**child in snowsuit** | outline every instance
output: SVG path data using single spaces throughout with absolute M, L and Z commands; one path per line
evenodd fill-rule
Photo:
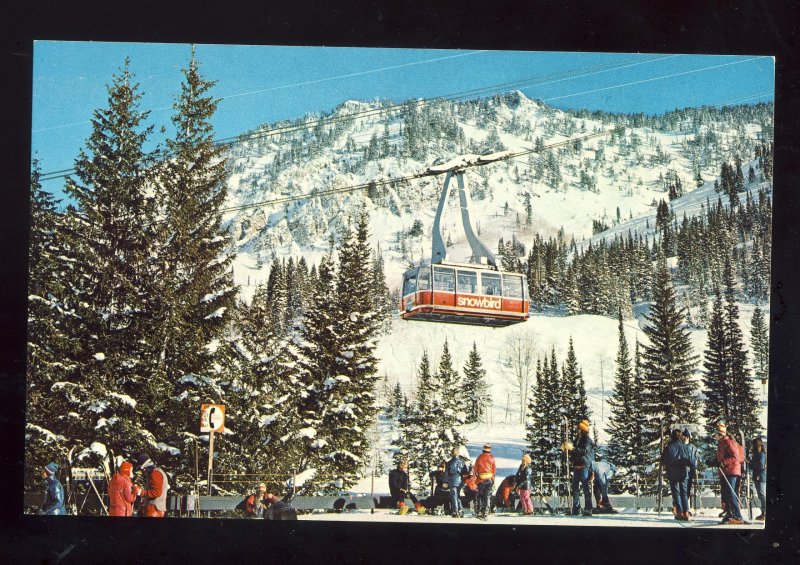
M 752 478 L 759 501 L 761 510 L 761 514 L 755 520 L 765 521 L 766 497 L 766 449 L 761 438 L 758 437 L 753 439 L 750 466 L 752 474 Z
M 445 483 L 449 486 L 450 502 L 450 511 L 452 517 L 459 517 L 463 516 L 460 494 L 461 488 L 464 482 L 464 477 L 470 473 L 468 453 L 463 446 L 458 448 L 453 448 L 452 453 L 452 458 L 446 463 L 445 472 Z
M 593 463 L 593 470 L 594 480 L 593 489 L 597 508 L 592 512 L 599 513 L 617 513 L 611 506 L 608 496 L 608 486 L 610 479 L 615 475 L 615 466 L 605 461 L 598 460 Z

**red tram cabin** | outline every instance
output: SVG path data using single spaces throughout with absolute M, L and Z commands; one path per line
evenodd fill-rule
M 437 264 L 414 267 L 404 273 L 402 296 L 400 307 L 401 318 L 408 320 L 420 320 L 501 327 L 528 320 L 529 314 L 529 295 L 525 276 L 515 273 L 505 273 L 484 265 L 441 262 Z

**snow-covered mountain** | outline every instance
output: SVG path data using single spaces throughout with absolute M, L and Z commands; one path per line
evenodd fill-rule
M 430 257 L 431 230 L 444 176 L 430 176 L 316 197 L 315 192 L 404 178 L 424 171 L 438 158 L 451 159 L 463 154 L 505 150 L 534 152 L 521 157 L 466 170 L 465 178 L 472 196 L 472 218 L 480 238 L 493 250 L 500 238 L 528 243 L 536 233 L 546 238 L 561 232 L 581 247 L 593 239 L 655 228 L 656 203 L 667 199 L 667 179 L 679 179 L 685 194 L 671 202 L 676 216 L 697 214 L 706 200 L 717 201 L 714 185 L 722 162 L 741 157 L 747 169 L 756 143 L 771 136 L 772 106 L 764 105 L 722 109 L 687 109 L 656 118 L 565 112 L 515 93 L 477 101 L 420 101 L 403 104 L 346 102 L 327 115 L 308 116 L 296 122 L 266 125 L 246 134 L 230 151 L 229 199 L 225 219 L 234 235 L 236 254 L 234 275 L 245 300 L 268 274 L 271 255 L 303 257 L 312 265 L 328 250 L 331 236 L 337 241 L 351 216 L 363 206 L 370 216 L 373 247 L 382 251 L 389 290 L 397 289 L 407 265 Z M 515 333 L 531 336 L 540 355 L 554 347 L 559 360 L 563 360 L 571 336 L 586 382 L 589 405 L 598 424 L 601 442 L 605 440 L 604 421 L 610 414 L 606 401 L 612 392 L 617 336 L 617 320 L 589 315 L 566 317 L 535 315 L 526 323 L 500 329 L 393 320 L 391 332 L 382 337 L 376 353 L 381 362 L 379 373 L 410 391 L 423 348 L 427 348 L 433 365 L 446 338 L 457 368 L 462 368 L 475 341 L 487 368 L 497 422 L 518 420 L 501 360 L 506 341 Z M 456 194 L 452 194 L 442 225 L 451 260 L 469 261 L 470 250 L 461 227 Z M 635 339 L 645 340 L 637 321 L 627 321 L 625 331 L 632 349 Z M 740 304 L 744 337 L 748 340 L 752 305 Z M 698 355 L 705 348 L 705 331 L 693 331 L 693 344 Z M 421 235 L 409 234 L 415 221 L 422 221 Z M 610 227 L 593 235 L 593 220 Z M 278 204 L 270 201 L 312 195 Z M 527 198 L 532 206 L 530 220 L 526 208 Z

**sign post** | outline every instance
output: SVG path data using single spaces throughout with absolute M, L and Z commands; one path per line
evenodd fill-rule
M 200 424 L 200 433 L 209 433 L 209 450 L 208 469 L 207 484 L 209 497 L 212 493 L 212 476 L 213 464 L 214 442 L 214 434 L 224 432 L 225 406 L 220 404 L 203 404 L 201 407 Z

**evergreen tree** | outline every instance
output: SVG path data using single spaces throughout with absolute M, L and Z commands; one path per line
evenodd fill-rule
M 635 463 L 635 444 L 637 440 L 637 432 L 636 425 L 640 417 L 634 389 L 634 375 L 628 345 L 624 333 L 622 315 L 620 310 L 618 317 L 618 344 L 614 390 L 609 403 L 611 410 L 607 431 L 610 437 L 608 445 L 609 458 L 618 466 L 617 477 L 621 487 L 625 489 L 629 488 L 633 485 L 634 481 L 631 471 Z
M 583 375 L 578 365 L 573 343 L 572 337 L 570 337 L 567 356 L 562 367 L 562 376 L 561 383 L 563 395 L 563 412 L 571 423 L 576 423 L 590 418 L 590 413 L 588 409 Z
M 62 362 L 72 367 L 65 380 L 52 385 L 51 408 L 59 412 L 57 429 L 67 431 L 76 444 L 85 448 L 77 456 L 86 464 L 95 464 L 104 446 L 124 455 L 154 448 L 164 437 L 165 408 L 171 391 L 170 384 L 157 369 L 158 332 L 156 315 L 159 286 L 152 273 L 155 208 L 150 192 L 154 180 L 152 162 L 142 150 L 152 128 L 142 126 L 148 114 L 139 110 L 141 95 L 126 62 L 109 87 L 107 107 L 94 111 L 91 134 L 75 163 L 75 177 L 67 177 L 66 191 L 75 203 L 66 217 L 65 241 L 75 260 L 73 264 L 76 326 L 70 331 L 71 350 Z
M 769 377 L 769 354 L 768 329 L 762 311 L 757 305 L 753 313 L 751 325 L 751 348 L 753 360 L 754 374 L 755 378 L 761 380 L 762 384 L 765 384 Z
M 664 257 L 659 256 L 653 292 L 654 298 L 649 314 L 645 316 L 647 324 L 643 330 L 651 342 L 643 347 L 641 368 L 643 374 L 641 406 L 644 423 L 642 431 L 645 443 L 652 451 L 651 456 L 656 458 L 660 437 L 659 420 L 666 426 L 675 423 L 692 423 L 697 421 L 697 403 L 692 375 L 697 359 L 692 351 L 689 332 L 686 326 L 686 312 L 678 306 L 675 293 Z
M 158 281 L 159 302 L 157 316 L 160 327 L 158 333 L 157 372 L 167 383 L 179 382 L 184 375 L 200 375 L 207 378 L 234 381 L 230 355 L 237 356 L 232 342 L 233 336 L 227 334 L 238 289 L 233 283 L 231 268 L 230 236 L 222 227 L 222 208 L 227 196 L 225 161 L 221 147 L 215 144 L 211 122 L 219 101 L 209 94 L 215 83 L 202 78 L 193 50 L 175 106 L 175 114 L 172 119 L 176 134 L 167 143 L 169 158 L 160 166 L 159 177 L 160 189 L 157 200 L 161 214 L 157 235 L 159 260 L 153 267 L 153 275 Z M 165 425 L 169 436 L 180 437 L 196 418 L 195 411 L 184 405 L 180 416 Z M 192 396 L 201 391 L 193 391 L 189 380 L 174 393 L 187 392 Z M 221 401 L 216 397 L 201 395 L 201 402 Z M 190 477 L 192 470 L 187 457 L 184 470 Z M 191 437 L 184 440 L 185 453 L 189 453 Z M 169 409 L 177 416 L 178 406 Z M 235 418 L 235 412 L 229 409 L 229 414 Z M 225 365 L 230 370 L 221 372 Z
M 466 404 L 466 419 L 465 423 L 472 424 L 484 421 L 488 401 L 487 397 L 488 387 L 486 383 L 486 370 L 483 368 L 482 361 L 475 342 L 473 342 L 473 347 L 469 354 L 466 364 L 463 371 L 464 379 L 463 387 L 461 394 L 465 400 Z
M 435 454 L 434 459 L 421 463 L 433 466 L 446 457 L 452 447 L 465 443 L 465 439 L 460 430 L 460 426 L 464 424 L 466 417 L 462 383 L 458 371 L 454 368 L 447 340 L 445 340 L 436 376 L 441 388 L 440 398 L 441 402 L 439 410 L 434 410 L 440 435 L 440 444 L 443 450 Z
M 78 319 L 75 315 L 74 295 L 71 291 L 75 280 L 72 267 L 77 258 L 73 258 L 64 241 L 64 218 L 56 210 L 56 202 L 52 195 L 43 189 L 40 182 L 41 173 L 38 160 L 33 160 L 30 187 L 31 206 L 28 275 L 28 304 L 26 390 L 26 454 L 25 489 L 39 488 L 42 461 L 54 459 L 56 453 L 66 451 L 69 431 L 62 418 L 65 414 L 53 409 L 59 395 L 50 391 L 55 383 L 68 381 L 74 367 L 70 361 L 71 341 Z

